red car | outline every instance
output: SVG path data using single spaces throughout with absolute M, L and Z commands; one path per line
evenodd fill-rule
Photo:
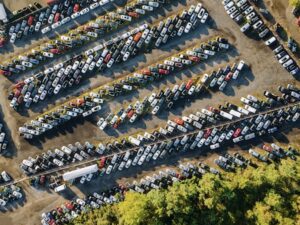
M 98 168 L 99 166 L 99 169 L 103 168 L 105 166 L 106 158 L 107 157 L 101 157 L 99 161 Z
M 187 82 L 186 87 L 186 89 L 189 90 L 193 84 L 193 80 L 191 79 Z
M 106 63 L 108 63 L 111 58 L 111 54 L 109 52 L 104 59 L 103 61 Z
M 50 49 L 50 52 L 54 54 L 60 54 L 62 52 L 58 49 Z
M 160 74 L 166 75 L 169 74 L 169 71 L 164 69 L 159 69 L 158 72 Z
M 77 99 L 76 102 L 77 107 L 78 106 L 82 106 L 85 102 L 85 100 L 83 99 Z
M 46 180 L 46 179 L 45 175 L 41 175 L 40 180 L 39 181 L 41 185 L 45 185 L 44 184 Z
M 128 12 L 128 15 L 132 17 L 137 18 L 139 17 L 139 14 L 135 12 Z
M 174 122 L 178 124 L 179 125 L 183 126 L 184 125 L 184 121 L 180 118 L 176 118 L 175 120 L 174 118 Z
M 50 225 L 56 225 L 56 223 L 54 219 L 52 219 L 48 222 L 49 224 Z
M 57 207 L 56 210 L 59 215 L 63 214 L 63 209 L 61 207 Z
M 74 209 L 74 205 L 70 202 L 66 202 L 65 205 L 67 209 L 72 210 Z
M 266 151 L 271 152 L 273 151 L 273 149 L 270 145 L 264 144 L 262 148 Z
M 75 13 L 79 11 L 80 9 L 80 5 L 79 4 L 75 4 L 73 8 L 73 12 Z
M 60 13 L 57 12 L 54 17 L 54 21 L 55 23 L 59 21 L 60 19 Z
M 133 41 L 137 43 L 140 39 L 142 35 L 142 33 L 140 32 L 138 33 L 134 36 L 134 37 Z
M 210 107 L 209 105 L 208 110 L 214 113 L 220 113 L 220 110 L 215 108 L 211 106 Z
M 241 132 L 241 128 L 237 128 L 233 135 L 234 139 L 235 138 L 239 136 Z
M 207 139 L 210 135 L 212 132 L 213 131 L 209 128 L 210 129 L 206 129 L 204 136 L 205 139 Z
M 134 110 L 132 108 L 127 114 L 127 116 L 129 119 L 133 116 L 134 112 Z
M 23 100 L 24 102 L 24 97 L 23 96 L 19 96 L 17 100 L 18 104 L 22 104 Z
M 21 93 L 22 92 L 18 89 L 14 89 L 13 92 L 15 97 L 19 97 Z
M 3 47 L 5 43 L 5 39 L 4 38 L 0 38 L 0 47 Z
M 0 68 L 0 74 L 3 75 L 7 76 L 11 75 L 11 72 L 9 71 L 1 70 Z
M 151 71 L 148 69 L 144 69 L 143 71 L 142 69 L 142 74 L 145 75 L 149 75 L 150 76 L 151 75 Z
M 199 62 L 200 60 L 200 58 L 195 56 L 191 56 L 187 57 L 190 58 L 188 59 L 194 62 Z
M 59 0 L 47 0 L 47 4 L 50 5 L 52 5 L 59 2 Z
M 121 122 L 121 121 L 120 117 L 113 126 L 114 129 L 117 129 Z
M 226 81 L 232 80 L 231 79 L 233 75 L 233 74 L 234 73 L 230 72 L 226 75 L 225 80 Z
M 28 21 L 27 22 L 30 27 L 32 25 L 34 21 L 34 17 L 33 16 L 29 16 Z

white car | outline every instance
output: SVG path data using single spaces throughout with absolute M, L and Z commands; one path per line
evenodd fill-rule
M 97 2 L 94 3 L 90 5 L 90 10 L 93 10 L 99 7 L 101 5 Z
M 42 34 L 48 33 L 51 29 L 48 25 L 47 27 L 46 27 L 41 30 Z
M 84 75 L 86 73 L 89 67 L 89 64 L 86 63 L 82 69 L 81 71 Z
M 53 53 L 45 52 L 43 52 L 43 56 L 47 57 L 52 58 L 54 57 Z
M 30 68 L 34 65 L 32 63 L 24 61 L 23 60 L 21 64 L 26 67 Z
M 89 68 L 90 72 L 91 71 L 95 68 L 96 62 L 93 61 L 90 65 Z
M 245 23 L 240 29 L 240 31 L 244 33 L 245 32 L 250 28 L 250 24 L 249 23 Z
M 100 127 L 104 121 L 104 120 L 103 116 L 102 119 L 101 117 L 97 123 L 97 126 Z
M 34 29 L 35 29 L 36 33 L 37 32 L 39 31 L 41 26 L 41 22 L 37 22 Z
M 41 93 L 40 98 L 40 100 L 44 100 L 47 94 L 47 91 L 45 90 Z
M 53 70 L 58 70 L 64 67 L 64 64 L 62 63 L 58 63 L 60 64 L 56 64 L 53 68 L 55 69 Z
M 52 30 L 53 29 L 57 29 L 56 28 L 61 26 L 62 24 L 62 22 L 60 21 L 57 22 L 51 25 Z
M 148 11 L 153 11 L 153 7 L 145 5 L 142 5 L 142 9 Z
M 71 41 L 72 39 L 68 36 L 63 35 L 59 38 L 61 38 L 61 40 L 66 41 Z
M 72 19 L 69 17 L 64 17 L 66 18 L 62 19 L 61 24 L 62 25 L 67 23 Z
M 94 32 L 87 32 L 87 35 L 91 37 L 96 38 L 98 37 L 98 34 Z
M 11 43 L 15 43 L 16 37 L 17 37 L 16 33 L 13 33 L 11 36 L 10 41 Z
M 136 120 L 138 116 L 135 112 L 130 119 L 130 121 L 129 119 L 130 123 L 134 123 Z
M 112 57 L 107 64 L 107 67 L 110 68 L 111 68 L 112 64 L 113 66 L 114 60 Z
M 124 55 L 123 57 L 123 61 L 127 61 L 130 55 L 130 52 L 127 51 Z
M 111 173 L 113 166 L 111 165 L 109 165 L 106 170 L 106 174 L 110 175 L 109 174 Z
M 89 12 L 89 8 L 85 8 L 81 10 L 80 13 L 82 15 L 83 15 Z
M 279 63 L 283 64 L 285 62 L 290 59 L 290 57 L 287 53 L 286 55 L 282 57 L 279 61 Z
M 100 0 L 99 3 L 101 6 L 102 6 L 108 3 L 110 1 L 108 0 Z
M 90 110 L 93 112 L 96 112 L 100 110 L 101 110 L 101 106 L 99 105 L 94 107 Z
M 200 21 L 200 22 L 204 24 L 207 20 L 208 18 L 208 14 L 206 11 L 203 16 Z
M 209 75 L 208 74 L 204 74 L 200 81 L 204 84 L 205 84 L 209 77 Z
M 54 15 L 55 14 L 50 14 L 48 18 L 48 24 L 52 24 L 53 23 Z
M 184 32 L 187 33 L 189 33 L 191 28 L 192 28 L 192 23 L 188 22 L 185 28 L 184 27 Z
M 56 94 L 58 94 L 62 86 L 61 84 L 57 84 L 55 88 L 54 89 L 53 93 Z
M 5 201 L 2 199 L 0 199 L 0 206 L 5 206 L 6 205 L 6 201 Z
M 2 177 L 5 182 L 7 182 L 11 181 L 11 179 L 9 175 L 8 175 L 6 171 L 3 171 L 1 174 Z
M 101 129 L 99 130 L 104 130 L 108 124 L 108 122 L 106 121 L 104 121 L 99 128 Z
M 160 108 L 159 106 L 155 106 L 153 110 L 152 109 L 152 114 L 155 115 L 157 114 Z
M 266 41 L 265 42 L 266 45 L 269 46 L 274 43 L 277 39 L 273 36 L 274 37 L 272 37 Z
M 73 13 L 71 16 L 72 19 L 76 19 L 77 17 L 81 16 L 80 12 L 75 12 L 77 13 Z
M 125 15 L 121 15 L 120 18 L 121 20 L 125 20 L 126 21 L 131 22 L 132 18 L 132 17 Z
M 188 95 L 193 95 L 195 91 L 196 86 L 195 88 L 194 84 L 193 87 L 192 85 L 188 92 Z

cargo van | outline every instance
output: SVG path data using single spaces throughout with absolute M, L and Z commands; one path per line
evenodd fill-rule
M 142 142 L 137 139 L 131 136 L 128 138 L 128 139 L 130 143 L 134 144 L 132 145 L 140 146 L 141 143 Z
M 229 120 L 232 120 L 233 118 L 234 117 L 230 114 L 226 112 L 222 111 L 220 111 L 220 115 L 225 118 Z
M 236 117 L 240 118 L 241 117 L 241 113 L 237 111 L 233 110 L 230 110 L 229 113 L 230 114 Z
M 249 111 L 243 108 L 239 107 L 238 106 L 237 111 L 244 114 L 245 115 L 249 115 Z
M 252 113 L 256 113 L 257 110 L 254 108 L 248 105 L 247 106 L 246 104 L 245 109 Z

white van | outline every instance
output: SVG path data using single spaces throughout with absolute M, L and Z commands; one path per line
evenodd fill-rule
M 130 143 L 131 143 L 137 146 L 140 146 L 141 143 L 142 142 L 137 139 L 131 136 L 128 138 L 128 139 Z
M 220 111 L 220 115 L 225 118 L 229 120 L 232 120 L 233 118 L 234 117 L 230 114 L 226 112 L 222 111 Z
M 237 111 L 233 110 L 230 110 L 229 113 L 230 114 L 236 117 L 240 118 L 241 117 L 241 113 Z

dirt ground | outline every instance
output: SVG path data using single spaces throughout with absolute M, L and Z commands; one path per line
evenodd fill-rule
M 209 105 L 217 106 L 226 101 L 238 102 L 239 98 L 248 94 L 261 95 L 264 90 L 275 90 L 277 86 L 289 83 L 300 84 L 279 65 L 272 52 L 264 43 L 247 37 L 241 33 L 238 26 L 228 16 L 219 1 L 202 0 L 203 5 L 209 12 L 211 19 L 208 25 L 201 26 L 189 35 L 172 41 L 159 50 L 155 50 L 149 53 L 138 56 L 124 64 L 116 66 L 114 70 L 94 75 L 86 80 L 78 87 L 63 93 L 57 98 L 50 98 L 38 105 L 28 112 L 18 113 L 10 109 L 7 99 L 7 90 L 12 82 L 0 76 L 0 88 L 5 91 L 0 92 L 1 114 L 10 139 L 10 148 L 8 154 L 0 159 L 0 171 L 6 170 L 16 179 L 23 176 L 18 167 L 19 163 L 26 157 L 42 153 L 50 148 L 52 149 L 78 141 L 98 142 L 107 140 L 112 137 L 116 137 L 158 127 L 168 119 L 194 112 Z M 219 34 L 227 37 L 232 45 L 232 49 L 228 53 L 224 52 L 204 63 L 187 70 L 182 71 L 160 82 L 155 83 L 128 96 L 117 97 L 115 101 L 108 104 L 104 110 L 84 121 L 80 120 L 68 125 L 64 128 L 46 135 L 32 142 L 25 141 L 18 136 L 17 128 L 25 122 L 36 116 L 41 112 L 56 105 L 81 92 L 105 83 L 131 72 L 133 67 L 137 69 L 142 68 L 168 56 L 206 40 L 213 36 Z M 122 104 L 142 98 L 150 93 L 155 89 L 170 85 L 198 74 L 218 68 L 222 65 L 232 62 L 237 59 L 243 59 L 250 67 L 237 81 L 230 83 L 224 93 L 211 93 L 198 100 L 185 104 L 181 103 L 168 113 L 164 112 L 157 116 L 149 116 L 131 125 L 127 124 L 116 130 L 109 129 L 105 132 L 100 132 L 96 125 L 97 118 L 121 107 Z M 98 190 L 110 187 L 117 182 L 125 182 L 139 178 L 146 174 L 162 168 L 177 165 L 180 160 L 187 161 L 198 159 L 205 160 L 211 163 L 217 153 L 201 156 L 197 153 L 191 153 L 147 165 L 143 168 L 134 168 L 112 176 L 100 178 L 85 186 L 76 185 L 71 187 L 67 195 L 62 196 L 51 192 L 33 189 L 27 183 L 23 183 L 26 194 L 24 205 L 17 205 L 6 211 L 0 212 L 0 224 L 11 225 L 32 225 L 39 224 L 41 213 L 56 207 L 68 199 Z M 287 7 L 286 0 L 264 1 L 275 20 L 284 25 L 296 40 L 300 41 L 299 31 L 294 22 L 295 18 L 290 16 L 291 9 Z M 167 10 L 163 10 L 157 15 L 145 18 L 142 22 L 155 22 L 160 20 L 164 17 L 172 14 L 198 2 L 194 0 L 180 0 Z M 296 143 L 300 141 L 299 129 L 295 128 L 288 132 L 276 135 L 274 139 L 268 139 L 264 141 L 276 141 Z M 29 44 L 17 46 L 13 53 L 5 52 L 0 55 L 1 60 L 39 43 L 40 40 L 34 40 Z M 10 10 L 14 10 L 26 5 L 29 1 L 13 0 L 3 0 Z M 249 145 L 245 146 L 232 146 L 227 149 L 222 149 L 227 151 L 249 149 Z M 100 43 L 96 42 L 79 49 L 73 54 L 83 51 Z M 64 60 L 68 56 L 62 56 L 49 63 L 45 67 L 53 63 Z M 18 80 L 31 75 L 35 71 L 31 71 L 15 79 Z M 129 28 L 125 28 L 103 38 L 107 39 Z M 248 144 L 253 145 L 260 141 Z
M 296 23 L 296 19 L 292 13 L 292 7 L 290 6 L 289 5 L 287 0 L 267 0 L 265 1 L 264 1 L 267 8 L 271 13 L 273 17 L 273 22 L 275 21 L 281 24 L 287 31 L 288 35 L 292 37 L 299 43 L 300 43 L 300 35 L 299 31 L 300 29 Z

